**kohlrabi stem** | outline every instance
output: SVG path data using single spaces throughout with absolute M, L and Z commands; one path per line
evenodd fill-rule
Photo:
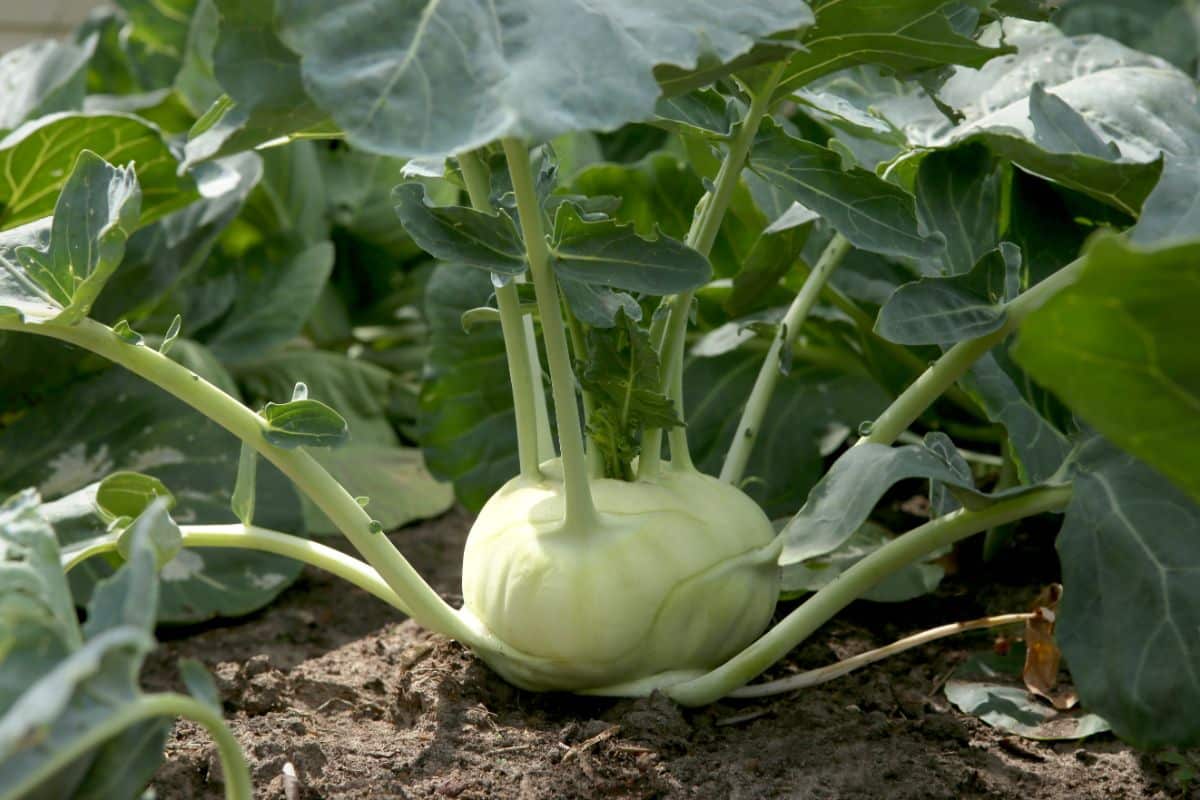
M 661 467 L 662 429 L 656 427 L 643 430 L 639 452 L 639 461 L 637 475 L 638 480 L 648 480 L 658 473 Z M 657 313 L 652 317 L 648 339 L 660 357 L 660 388 L 666 392 L 668 388 L 661 380 L 665 372 L 662 368 L 663 347 L 669 315 L 666 307 L 660 306 Z
M 951 347 L 891 404 L 870 426 L 870 430 L 858 443 L 890 444 L 917 419 L 978 360 L 1015 330 L 1024 318 L 1064 287 L 1074 282 L 1082 268 L 1083 260 L 1076 260 L 1025 292 L 1005 306 L 1006 320 L 1000 329 L 980 337 L 960 342 Z
M 836 234 L 826 247 L 788 309 L 757 376 L 756 380 L 743 412 L 721 470 L 720 479 L 735 485 L 741 482 L 780 374 L 780 364 L 783 353 L 793 347 L 803 325 L 829 277 L 851 249 L 850 243 L 840 234 Z
M 193 548 L 218 547 L 246 549 L 276 554 L 320 568 L 362 589 L 406 614 L 412 614 L 406 605 L 371 566 L 336 549 L 296 536 L 268 529 L 240 524 L 178 526 L 182 535 L 182 546 Z M 90 557 L 117 550 L 119 535 L 101 537 L 63 548 L 63 571 L 69 572 Z
M 960 540 L 995 526 L 1044 512 L 1062 510 L 1069 501 L 1072 491 L 1069 484 L 1036 489 L 977 511 L 959 510 L 938 518 L 896 538 L 860 560 L 812 596 L 751 645 L 716 669 L 700 677 L 665 687 L 663 692 L 683 705 L 698 706 L 713 702 L 743 686 L 803 641 L 840 611 L 890 574 Z
M 508 163 L 528 260 L 533 279 L 546 349 L 557 422 L 564 480 L 566 529 L 580 531 L 587 531 L 596 517 L 588 480 L 588 472 L 575 389 L 575 382 L 559 300 L 559 295 L 544 230 L 541 206 L 534 185 L 528 150 L 523 142 L 515 139 L 503 139 L 503 146 Z
M 248 765 L 237 741 L 218 711 L 190 696 L 174 693 L 156 693 L 142 696 L 104 716 L 101 721 L 65 746 L 53 751 L 15 786 L 4 787 L 8 797 L 21 797 L 104 742 L 113 738 L 131 726 L 155 718 L 187 718 L 203 726 L 213 738 L 217 748 L 224 780 L 224 795 L 227 800 L 252 800 L 253 789 Z
M 521 312 L 518 291 L 514 280 L 510 278 L 504 284 L 495 288 L 513 397 L 517 431 L 520 475 L 527 480 L 537 482 L 543 479 L 539 468 L 538 433 L 534 394 L 534 376 L 529 357 L 525 323 Z M 475 152 L 468 152 L 458 156 L 458 161 L 473 209 L 491 214 L 495 212 L 490 199 L 490 181 L 487 168 Z M 541 389 L 539 379 L 537 389 Z
M 240 402 L 196 374 L 149 347 L 128 343 L 102 324 L 86 318 L 75 325 L 28 324 L 11 317 L 0 317 L 0 329 L 31 333 L 59 339 L 105 357 L 172 394 L 250 445 L 278 468 L 327 515 L 410 609 L 414 618 L 423 626 L 470 644 L 480 639 L 460 617 L 420 576 L 386 536 L 372 532 L 372 520 L 355 499 L 304 449 L 282 449 L 266 441 L 266 421 Z
M 711 190 L 701 198 L 686 240 L 687 245 L 707 257 L 710 253 L 739 182 L 741 173 L 761 124 L 770 111 L 772 94 L 786 66 L 786 62 L 781 62 L 772 71 L 764 83 L 753 96 L 750 107 L 721 164 Z M 672 297 L 669 302 L 669 312 L 663 345 L 660 350 L 661 366 L 661 385 L 674 402 L 679 418 L 686 420 L 683 397 L 683 365 L 687 327 L 694 291 L 686 291 Z M 693 469 L 687 439 L 686 426 L 677 426 L 669 431 L 672 468 Z
M 732 692 L 728 696 L 734 698 L 753 698 L 771 696 L 823 684 L 861 668 L 919 646 L 944 638 L 966 632 L 1022 623 L 1034 617 L 1033 613 L 1026 612 L 993 616 L 935 627 L 901 639 L 888 645 L 859 654 L 827 666 L 803 672 L 773 681 L 745 686 Z

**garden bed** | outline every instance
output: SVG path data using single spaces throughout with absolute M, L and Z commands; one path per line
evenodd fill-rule
M 970 634 L 904 654 L 817 688 L 762 702 L 725 702 L 692 711 L 659 698 L 620 701 L 518 691 L 502 681 L 459 645 L 427 632 L 356 589 L 311 569 L 269 609 L 242 620 L 160 634 L 167 640 L 148 667 L 151 686 L 172 687 L 178 657 L 201 659 L 217 676 L 229 721 L 252 763 L 257 798 L 285 798 L 283 765 L 296 767 L 298 798 L 693 798 L 1069 798 L 1073 800 L 1176 797 L 1156 763 L 1106 734 L 1080 742 L 1041 743 L 1006 735 L 950 708 L 939 687 L 970 650 L 989 646 L 989 634 Z M 901 605 L 856 604 L 781 664 L 778 671 L 822 665 L 946 621 L 1025 608 L 1047 575 L 1027 575 L 1030 586 L 981 586 L 967 568 L 934 595 Z M 181 721 L 167 746 L 167 761 L 154 783 L 161 798 L 221 798 L 216 751 L 201 728 Z M 456 511 L 440 519 L 401 531 L 393 538 L 440 592 L 457 602 L 459 554 L 470 518 Z M 1032 540 L 1011 554 L 1010 562 L 1052 564 L 1051 558 L 1037 558 Z

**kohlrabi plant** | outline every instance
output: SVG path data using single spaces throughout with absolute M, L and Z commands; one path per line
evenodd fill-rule
M 525 688 L 635 697 L 658 691 L 686 706 L 792 690 L 808 677 L 751 682 L 853 601 L 913 597 L 938 585 L 940 553 L 985 531 L 989 551 L 1001 547 L 1012 523 L 1041 514 L 1064 515 L 1058 542 L 1064 580 L 1056 635 L 1084 704 L 1127 740 L 1147 746 L 1200 742 L 1200 542 L 1200 365 L 1194 345 L 1200 280 L 1200 95 L 1193 77 L 1170 63 L 1098 35 L 1065 35 L 1026 0 L 757 0 L 720 4 L 657 0 L 253 1 L 200 2 L 176 91 L 220 90 L 185 138 L 169 142 L 134 115 L 115 116 L 99 130 L 70 115 L 41 117 L 0 140 L 0 332 L 55 339 L 102 357 L 170 393 L 242 441 L 230 499 L 239 523 L 178 525 L 178 545 L 268 552 L 328 569 L 467 648 L 512 683 Z M 464 549 L 462 608 L 444 602 L 385 536 L 372 497 L 330 475 L 324 455 L 356 430 L 301 379 L 291 393 L 251 407 L 169 352 L 185 317 L 155 337 L 90 314 L 118 279 L 131 234 L 236 178 L 237 159 L 310 139 L 344 140 L 353 151 L 396 160 L 393 226 L 436 262 L 424 303 L 431 334 L 418 433 L 428 463 L 478 514 Z M 270 462 L 348 539 L 363 559 L 261 524 L 258 461 Z M 128 548 L 132 529 L 161 507 L 154 479 L 123 472 L 76 501 L 126 491 L 138 501 L 103 517 L 108 531 L 63 548 L 64 569 Z M 871 518 L 893 486 L 916 479 L 928 488 L 928 521 L 898 535 Z M 0 788 L 27 751 L 32 739 L 0 739 Z M 773 622 L 779 597 L 805 598 Z M 34 514 L 28 494 L 4 513 Z

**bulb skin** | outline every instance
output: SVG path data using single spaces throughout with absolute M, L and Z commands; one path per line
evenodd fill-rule
M 560 465 L 554 460 L 543 465 L 544 480 L 534 483 L 517 477 L 500 489 L 482 509 L 466 541 L 463 575 L 464 613 L 506 646 L 503 651 L 480 651 L 480 655 L 509 681 L 531 690 L 594 690 L 669 672 L 709 670 L 737 653 L 757 637 L 770 621 L 780 589 L 774 528 L 757 504 L 738 489 L 700 472 L 665 469 L 652 480 L 629 482 L 598 478 L 590 483 L 598 518 L 583 531 L 563 523 L 564 500 Z

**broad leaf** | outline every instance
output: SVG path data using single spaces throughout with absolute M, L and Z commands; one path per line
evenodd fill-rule
M 77 382 L 35 407 L 0 432 L 0 493 L 32 484 L 51 502 L 42 508 L 53 517 L 61 542 L 65 545 L 105 533 L 105 522 L 95 513 L 96 482 L 116 471 L 134 471 L 155 477 L 176 494 L 175 519 L 182 524 L 237 522 L 229 504 L 236 478 L 239 450 L 237 441 L 214 423 L 208 422 L 169 395 L 122 370 L 113 369 L 89 380 Z M 290 559 L 242 550 L 209 548 L 183 551 L 162 570 L 160 619 L 172 622 L 196 622 L 217 616 L 245 614 L 269 602 L 299 574 L 300 566 Z M 272 465 L 259 466 L 256 521 L 267 527 L 297 533 L 303 530 L 299 503 L 288 481 Z M 78 603 L 86 602 L 96 581 L 112 572 L 105 559 L 91 559 L 71 572 L 71 584 Z M 182 340 L 171 353 L 177 357 L 185 351 Z
M 49 245 L 51 219 L 46 219 L 6 231 L 0 232 L 0 316 L 9 315 L 31 322 L 42 322 L 52 319 L 62 312 L 62 307 L 39 282 L 31 276 L 16 253 L 27 248 L 43 249 Z M 17 360 L 10 356 L 9 369 L 15 371 L 19 368 L 12 363 Z M 37 371 L 29 370 L 32 376 Z
M 776 125 L 765 125 L 750 155 L 750 166 L 766 180 L 785 192 L 793 200 L 818 213 L 857 248 L 886 255 L 927 259 L 938 257 L 946 246 L 941 237 L 927 235 L 919 228 L 913 197 L 899 187 L 858 168 L 843 171 L 841 157 L 832 150 L 792 136 Z
M 794 513 L 823 472 L 825 456 L 841 444 L 862 421 L 875 417 L 887 404 L 889 397 L 875 382 L 864 376 L 844 373 L 826 368 L 797 364 L 785 375 L 780 376 L 776 391 L 764 416 L 758 442 L 745 469 L 746 480 L 742 488 L 774 518 Z M 747 348 L 714 357 L 690 357 L 685 365 L 684 390 L 689 444 L 699 469 L 717 475 L 737 428 L 739 414 L 730 412 L 746 402 L 762 362 L 761 352 Z
M 997 160 L 983 146 L 965 146 L 931 154 L 922 160 L 917 175 L 915 191 L 918 217 L 926 230 L 940 232 L 946 240 L 946 249 L 935 261 L 941 275 L 957 275 L 967 272 L 999 244 L 1002 213 L 1003 171 Z
M 1014 356 L 1036 381 L 1052 390 L 1073 410 L 1117 444 L 1158 468 L 1194 498 L 1200 499 L 1200 356 L 1194 346 L 1195 314 L 1200 298 L 1200 245 L 1189 244 L 1150 250 L 1126 244 L 1114 236 L 1096 240 L 1086 253 L 1082 276 L 1024 321 Z
M 59 193 L 70 174 L 81 150 L 90 150 L 107 161 L 119 164 L 133 164 L 142 193 L 140 225 L 145 225 L 196 200 L 195 183 L 191 177 L 177 175 L 178 163 L 161 134 L 155 127 L 135 117 L 122 114 L 69 113 L 50 115 L 27 123 L 0 140 L 0 231 L 52 214 Z
M 46 40 L 33 42 L 0 55 L 0 132 L 18 127 L 24 121 L 60 111 L 75 111 L 82 107 L 86 87 L 87 65 L 95 49 L 97 39 L 93 37 L 79 44 Z
M 1008 47 L 986 47 L 956 28 L 948 16 L 962 7 L 953 0 L 897 0 L 887 3 L 870 0 L 820 0 L 814 4 L 816 24 L 803 40 L 805 51 L 790 60 L 778 92 L 783 95 L 827 74 L 859 64 L 877 64 L 899 72 L 912 72 L 950 64 L 978 66 L 999 55 L 1012 51 Z
M 1055 25 L 1069 35 L 1088 34 L 1100 34 L 1119 41 L 1132 48 L 1167 59 L 1183 70 L 1195 74 L 1200 46 L 1200 30 L 1197 26 L 1194 7 L 1179 0 L 1071 0 L 1060 8 L 1054 18 Z
M 957 499 L 970 509 L 985 508 L 1000 497 L 1012 496 L 1028 489 L 1019 488 L 988 495 L 981 494 L 934 446 L 942 439 L 945 446 L 952 447 L 942 434 L 927 435 L 926 444 L 891 447 L 871 443 L 859 444 L 844 453 L 809 494 L 808 501 L 783 529 L 784 548 L 779 560 L 784 569 L 784 589 L 788 588 L 788 566 L 831 553 L 843 544 L 865 522 L 875 505 L 894 484 L 903 479 L 919 477 L 937 481 L 953 488 Z
M 327 125 L 328 115 L 309 100 L 302 81 L 299 58 L 281 42 L 275 28 L 275 4 L 269 0 L 214 0 L 221 19 L 212 55 L 214 77 L 227 94 L 216 100 L 191 133 L 185 150 L 189 164 L 256 146 L 281 137 Z
M 694 289 L 708 281 L 711 276 L 711 267 L 704 256 L 682 243 L 664 236 L 648 239 L 641 237 L 632 226 L 623 226 L 611 220 L 585 221 L 571 203 L 559 206 L 555 219 L 553 242 L 554 270 L 559 275 L 579 282 L 656 295 L 666 295 Z
M 64 323 L 73 323 L 86 316 L 110 276 L 122 261 L 127 240 L 137 224 L 140 212 L 141 194 L 133 169 L 113 166 L 91 151 L 83 150 L 57 200 L 48 243 L 45 248 L 29 246 L 18 248 L 15 253 L 27 272 L 64 310 L 55 318 Z
M 1120 737 L 1143 747 L 1200 744 L 1200 718 L 1188 711 L 1200 706 L 1200 559 L 1200 507 L 1153 470 L 1096 437 L 1085 443 L 1076 460 L 1075 489 L 1057 545 L 1062 562 L 1064 594 L 1059 609 L 1057 637 L 1084 705 L 1105 718 Z
M 874 330 L 888 340 L 907 345 L 935 344 L 947 347 L 965 339 L 976 338 L 999 330 L 1006 322 L 1004 304 L 1016 296 L 1019 284 L 1021 260 L 1019 249 L 1006 241 L 998 248 L 984 255 L 968 273 L 949 277 L 924 278 L 898 288 L 881 309 Z
M 452 0 L 354 0 L 333 5 L 315 0 L 279 0 L 281 38 L 301 57 L 305 87 L 317 104 L 333 116 L 352 143 L 369 151 L 406 157 L 451 155 L 510 136 L 539 142 L 573 130 L 612 130 L 627 122 L 650 118 L 660 91 L 652 69 L 660 64 L 692 69 L 701 61 L 726 63 L 748 52 L 763 37 L 809 24 L 812 15 L 805 3 L 792 0 L 762 0 L 725 6 L 681 4 L 668 0 L 621 0 L 597 6 L 576 0 Z
M 817 591 L 833 582 L 851 566 L 895 538 L 888 530 L 868 521 L 835 550 L 823 556 L 790 566 L 786 572 L 788 594 Z M 935 591 L 945 573 L 943 566 L 926 561 L 912 563 L 889 575 L 862 595 L 862 599 L 878 602 L 903 602 Z
M 437 207 L 426 203 L 424 187 L 418 183 L 407 183 L 396 187 L 393 196 L 396 211 L 405 230 L 422 249 L 436 258 L 506 275 L 520 275 L 526 270 L 525 248 L 512 220 L 504 210 L 491 214 L 460 206 Z
M 617 317 L 619 313 L 632 320 L 640 320 L 642 316 L 642 308 L 635 298 L 626 292 L 614 291 L 606 287 L 567 278 L 561 278 L 558 283 L 573 314 L 582 322 L 593 327 L 612 328 L 617 324 Z
M 453 481 L 458 500 L 470 510 L 478 510 L 495 490 L 517 473 L 517 447 L 511 388 L 501 329 L 495 325 L 474 326 L 467 334 L 460 323 L 463 312 L 486 304 L 494 290 L 488 274 L 453 264 L 439 264 L 427 284 L 424 310 L 430 326 L 430 346 L 420 398 L 419 437 L 430 472 L 440 479 Z

